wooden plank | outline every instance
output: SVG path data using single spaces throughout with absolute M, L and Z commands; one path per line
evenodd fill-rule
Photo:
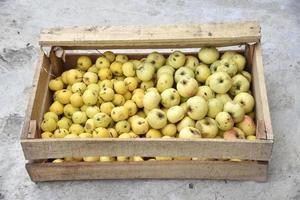
M 267 162 L 245 161 L 240 162 L 220 161 L 145 161 L 143 162 L 101 162 L 87 163 L 83 162 L 77 163 L 72 162 L 58 163 L 30 163 L 26 164 L 26 168 L 32 180 L 37 182 L 42 181 L 80 180 L 111 179 L 215 179 L 238 180 L 267 181 L 267 172 L 268 164 Z
M 170 48 L 174 47 L 178 48 L 208 46 L 217 46 L 236 45 L 240 44 L 258 42 L 260 38 L 260 27 L 258 22 L 248 22 L 213 23 L 207 24 L 185 24 L 156 26 L 114 26 L 92 27 L 53 28 L 43 29 L 41 32 L 39 42 L 41 46 L 59 46 L 65 48 L 108 48 L 116 49 L 121 48 Z
M 21 134 L 21 139 L 23 139 L 27 138 L 27 135 L 29 130 L 30 120 L 33 119 L 37 119 L 39 115 L 41 115 L 38 109 L 36 108 L 40 108 L 42 106 L 42 102 L 41 100 L 44 93 L 45 87 L 45 79 L 47 78 L 48 74 L 42 69 L 43 67 L 48 70 L 50 70 L 50 66 L 48 58 L 46 57 L 42 51 L 40 51 L 39 56 L 38 62 L 37 63 L 31 91 L 29 97 L 27 108 L 25 113 L 25 117 Z
M 256 135 L 257 139 L 267 139 L 266 128 L 265 130 L 263 111 L 263 106 L 264 106 L 262 102 L 260 90 L 259 77 L 257 63 L 256 63 L 253 58 L 255 45 L 250 45 L 249 48 L 247 60 L 251 60 L 252 64 L 253 65 L 249 66 L 251 68 L 252 76 L 252 87 L 253 95 L 255 99 L 255 110 L 256 116 L 255 114 L 256 124 Z
M 36 130 L 35 137 L 40 137 L 40 124 L 43 118 L 43 115 L 48 109 L 52 100 L 52 95 L 49 89 L 48 88 L 48 84 L 51 78 L 52 77 L 48 74 L 51 73 L 51 66 L 48 58 L 41 52 L 33 83 L 32 89 L 31 96 L 28 103 L 26 114 L 23 126 L 21 135 L 21 139 L 26 139 L 28 136 L 30 125 L 30 120 L 36 120 Z
M 246 160 L 270 160 L 272 145 L 272 141 L 262 140 L 251 141 L 247 140 L 230 140 L 232 141 L 221 139 L 197 139 L 193 140 L 176 138 L 166 139 L 138 138 L 130 139 L 108 138 L 88 138 L 84 139 L 23 139 L 21 142 L 25 157 L 28 160 L 51 158 L 70 157 L 68 156 L 76 157 L 92 155 L 121 156 L 133 156 L 135 155 L 147 157 L 156 156 L 170 156 L 174 157 L 179 156 L 201 157 L 212 158 L 238 158 Z
M 267 94 L 264 75 L 264 71 L 262 59 L 262 54 L 261 45 L 262 44 L 258 43 L 255 45 L 253 57 L 253 70 L 252 72 L 255 86 L 255 90 L 258 95 L 260 99 L 260 103 L 261 103 L 260 107 L 258 108 L 256 104 L 257 110 L 259 109 L 260 116 L 258 117 L 264 121 L 265 133 L 267 137 L 267 139 L 272 140 L 273 140 L 273 134 L 271 120 L 268 102 Z

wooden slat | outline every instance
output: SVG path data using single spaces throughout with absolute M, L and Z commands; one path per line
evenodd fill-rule
M 25 139 L 28 137 L 28 133 L 30 133 L 30 122 L 31 120 L 35 120 L 36 126 L 36 131 L 34 135 L 36 137 L 40 137 L 40 124 L 43 118 L 43 115 L 48 109 L 52 100 L 52 96 L 51 93 L 48 88 L 48 84 L 51 78 L 52 77 L 48 74 L 51 73 L 51 66 L 48 58 L 41 52 L 38 64 L 33 82 L 31 96 L 28 103 L 26 114 L 23 126 L 21 135 L 21 139 Z M 31 137 L 30 135 L 29 138 Z
M 87 163 L 83 162 L 79 163 L 29 163 L 25 165 L 32 181 L 50 181 L 73 180 L 113 179 L 215 179 L 238 180 L 267 181 L 267 174 L 268 162 L 243 161 L 241 162 L 219 161 L 145 161 L 143 162 L 106 162 L 108 163 L 101 162 Z
M 259 80 L 258 73 L 258 67 L 256 62 L 253 62 L 253 57 L 255 45 L 250 45 L 249 47 L 248 56 L 247 60 L 251 60 L 252 61 L 252 65 L 250 67 L 252 74 L 252 87 L 253 95 L 255 99 L 255 113 L 256 113 L 255 117 L 256 121 L 256 135 L 257 139 L 267 139 L 267 136 L 265 126 L 263 111 L 263 105 L 261 97 Z
M 178 48 L 208 46 L 206 45 L 215 46 L 237 45 L 240 44 L 258 42 L 260 38 L 260 25 L 256 22 L 233 22 L 229 23 L 194 24 L 185 24 L 158 26 L 114 26 L 92 27 L 78 27 L 42 29 L 39 42 L 41 46 L 60 46 L 66 48 L 109 48 L 115 49 L 118 48 L 170 48 L 174 47 Z
M 257 120 L 262 120 L 264 121 L 265 133 L 267 137 L 268 138 L 266 139 L 273 140 L 273 134 L 271 120 L 268 102 L 267 94 L 264 75 L 264 69 L 262 59 L 262 55 L 261 44 L 257 43 L 254 48 L 253 61 L 252 71 L 253 77 L 253 81 L 255 92 L 258 94 L 260 101 L 256 102 L 256 113 L 259 114 Z
M 231 141 L 220 139 L 202 139 L 192 140 L 175 138 L 177 139 L 157 139 L 141 138 L 129 139 L 107 138 L 100 139 L 98 138 L 89 138 L 85 139 L 23 139 L 21 142 L 25 157 L 28 160 L 48 158 L 57 158 L 70 156 L 75 157 L 91 155 L 122 156 L 131 156 L 135 155 L 144 156 L 173 156 L 171 157 L 180 156 L 200 157 L 213 158 L 237 158 L 251 160 L 270 160 L 272 146 L 272 142 L 265 140 L 247 141 L 249 140 L 237 140 Z
M 25 117 L 24 121 L 21 135 L 21 139 L 23 139 L 27 138 L 27 136 L 29 129 L 30 121 L 31 119 L 35 119 L 37 120 L 43 113 L 41 115 L 40 108 L 42 107 L 43 103 L 43 96 L 45 93 L 45 84 L 47 84 L 44 80 L 48 79 L 48 75 L 42 68 L 43 66 L 46 70 L 50 70 L 50 64 L 48 59 L 44 54 L 42 51 L 40 51 L 36 68 L 31 91 L 29 97 L 27 108 L 25 113 Z

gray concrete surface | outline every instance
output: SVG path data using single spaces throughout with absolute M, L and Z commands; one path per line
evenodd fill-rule
M 42 1 L 34 0 L 0 0 L 0 137 L 0 199 L 14 200 L 19 199 L 125 199 L 274 199 L 278 200 L 289 199 L 300 200 L 300 194 L 300 94 L 299 90 L 300 68 L 300 14 L 300 4 L 298 0 L 274 1 L 219 1 L 213 0 L 199 1 L 167 0 L 153 1 L 149 0 L 119 1 L 110 0 L 104 1 L 54 1 L 46 0 Z M 275 137 L 275 143 L 272 160 L 269 172 L 269 181 L 265 183 L 248 182 L 199 180 L 167 181 L 106 181 L 35 183 L 31 182 L 24 168 L 24 160 L 19 142 L 19 134 L 24 115 L 37 58 L 38 42 L 39 28 L 56 26 L 89 25 L 125 25 L 148 24 L 167 24 L 192 22 L 229 21 L 232 20 L 259 20 L 262 26 L 265 73 L 270 106 Z

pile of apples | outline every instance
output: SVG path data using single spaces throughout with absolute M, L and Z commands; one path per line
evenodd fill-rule
M 255 140 L 254 106 L 255 102 L 250 90 L 251 80 L 251 74 L 244 70 L 246 62 L 245 56 L 233 51 L 228 51 L 221 55 L 217 49 L 213 47 L 200 49 L 198 56 L 186 55 L 182 52 L 176 50 L 166 58 L 158 52 L 152 52 L 146 57 L 139 60 L 131 60 L 125 55 L 116 55 L 110 51 L 104 52 L 93 64 L 91 59 L 87 56 L 80 56 L 77 61 L 77 67 L 64 72 L 58 77 L 49 81 L 49 87 L 54 93 L 53 98 L 54 102 L 50 105 L 49 112 L 44 114 L 44 118 L 40 126 L 43 132 L 41 136 L 45 139 L 52 138 L 135 138 L 139 137 L 152 138 L 214 138 Z M 116 158 L 105 156 L 89 156 L 81 158 L 67 158 L 53 160 L 59 162 L 75 160 L 80 161 L 111 161 L 116 159 L 120 161 L 128 160 L 141 161 L 142 157 L 137 156 L 130 158 L 120 156 Z M 156 160 L 170 160 L 170 157 L 155 157 Z

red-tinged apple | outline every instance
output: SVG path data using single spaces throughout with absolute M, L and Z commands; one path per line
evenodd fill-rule
M 240 129 L 244 132 L 246 136 L 253 135 L 255 134 L 256 128 L 255 124 L 251 117 L 250 117 L 246 115 L 245 115 L 243 120 L 237 124 L 236 123 L 236 127 Z
M 183 97 L 191 97 L 195 95 L 197 93 L 198 89 L 198 85 L 197 81 L 193 78 L 189 77 L 185 77 L 181 78 L 179 82 L 178 81 L 176 88 L 177 86 L 178 93 Z

